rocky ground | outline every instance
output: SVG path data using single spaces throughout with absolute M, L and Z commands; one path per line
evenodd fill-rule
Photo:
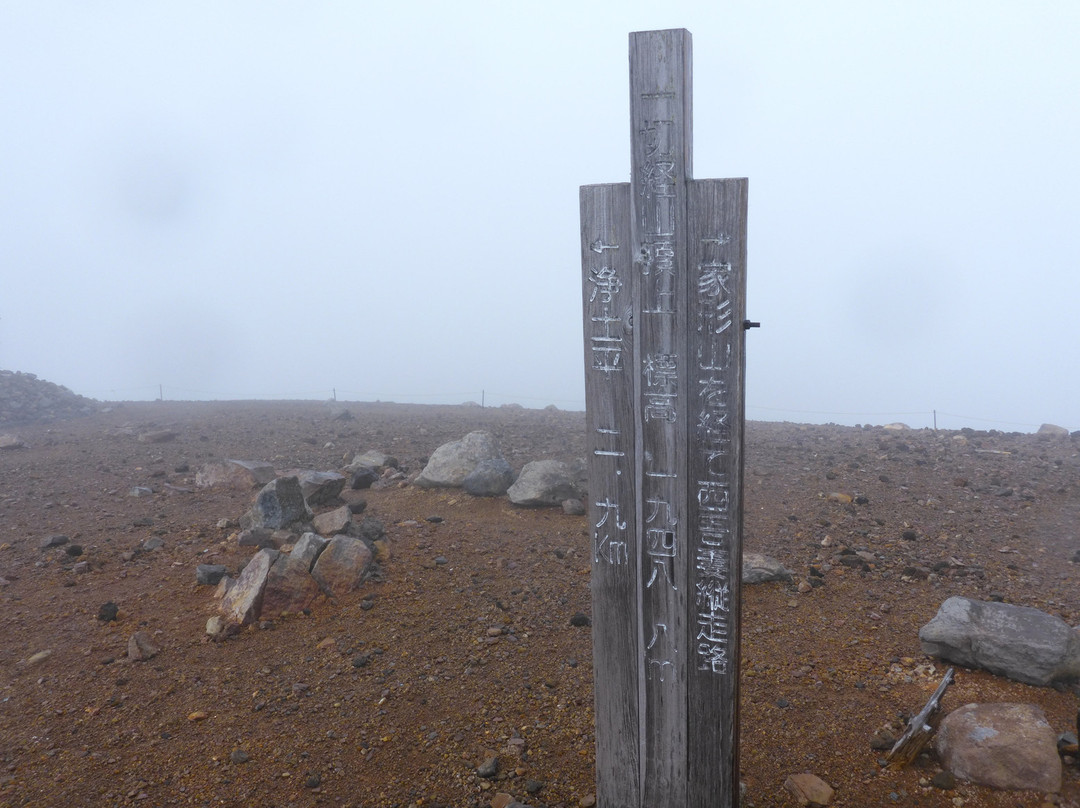
M 587 519 L 444 490 L 394 487 L 366 492 L 367 511 L 385 523 L 392 556 L 356 597 L 317 604 L 310 614 L 269 621 L 218 644 L 203 630 L 214 604 L 211 588 L 195 584 L 196 565 L 220 562 L 235 571 L 253 552 L 230 541 L 234 521 L 250 506 L 254 494 L 193 485 L 201 464 L 227 458 L 270 461 L 280 468 L 340 469 L 356 452 L 380 448 L 415 473 L 436 447 L 479 427 L 493 431 L 514 468 L 543 457 L 570 459 L 584 455 L 584 415 L 553 410 L 372 404 L 126 403 L 89 416 L 0 427 L 23 443 L 0 454 L 0 805 L 487 806 L 501 792 L 533 806 L 587 806 L 594 791 L 590 629 L 570 624 L 575 613 L 590 613 Z M 835 806 L 1040 806 L 1045 795 L 930 784 L 940 766 L 928 756 L 901 772 L 883 771 L 871 742 L 879 727 L 921 708 L 946 668 L 921 653 L 917 633 L 949 595 L 1004 599 L 1080 621 L 1075 555 L 1080 545 L 1080 444 L 1067 437 L 751 423 L 746 440 L 746 549 L 777 557 L 796 573 L 794 581 L 745 587 L 742 608 L 742 772 L 749 801 L 758 806 L 795 805 L 782 783 L 789 774 L 812 771 L 835 787 Z M 1077 694 L 1070 688 L 1037 688 L 962 668 L 943 699 L 946 711 L 976 701 L 1030 702 L 1042 707 L 1057 732 L 1076 730 Z M 1080 769 L 1068 758 L 1059 805 L 1080 805 Z M 162 650 L 146 661 L 128 660 L 128 639 L 141 630 Z M 867 553 L 853 567 L 839 561 L 844 547 Z M 477 767 L 495 757 L 495 777 L 479 777 Z M 69 536 L 67 545 L 41 549 L 56 533 Z M 175 432 L 171 440 L 146 443 L 146 433 Z M 116 620 L 100 620 L 106 603 L 118 606 Z

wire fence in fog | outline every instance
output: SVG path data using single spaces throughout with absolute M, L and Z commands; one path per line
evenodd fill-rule
M 204 390 L 159 384 L 134 387 L 81 392 L 82 394 L 105 401 L 134 400 L 265 400 L 393 402 L 402 403 L 459 404 L 470 402 L 489 407 L 518 404 L 540 408 L 552 405 L 564 410 L 581 411 L 585 409 L 584 398 L 546 398 L 483 389 L 477 390 L 429 392 L 407 392 L 365 391 L 331 387 L 327 388 L 268 392 L 245 392 Z M 916 428 L 926 427 L 953 430 L 981 424 L 1004 431 L 1037 430 L 1042 424 L 1004 420 L 937 410 L 899 411 L 839 411 L 798 409 L 754 404 L 747 402 L 747 419 L 767 421 L 784 420 L 809 422 L 828 421 L 842 421 L 846 423 L 883 423 L 903 422 Z

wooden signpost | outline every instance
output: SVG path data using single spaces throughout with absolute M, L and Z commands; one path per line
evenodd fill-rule
M 738 798 L 738 687 L 744 397 L 745 276 L 747 180 L 692 180 L 691 36 L 683 29 L 630 34 L 632 182 L 580 188 L 592 572 L 598 807 L 603 808 L 682 808 L 690 806 L 735 806 Z

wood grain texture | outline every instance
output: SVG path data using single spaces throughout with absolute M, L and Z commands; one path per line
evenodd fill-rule
M 747 180 L 692 180 L 691 40 L 682 29 L 630 34 L 631 183 L 581 188 L 583 298 L 590 491 L 589 517 L 593 543 L 593 599 L 598 805 L 632 808 L 683 808 L 738 804 L 738 680 L 741 555 L 745 285 Z
M 642 717 L 642 797 L 645 805 L 684 805 L 687 797 L 686 748 L 688 723 L 686 693 L 688 646 L 688 609 L 686 480 L 688 391 L 686 369 L 688 353 L 686 296 L 687 188 L 692 140 L 690 34 L 679 29 L 630 34 L 630 93 L 632 173 L 632 214 L 631 243 L 635 260 L 634 332 L 639 392 L 635 417 L 641 444 L 637 460 L 639 494 L 637 503 L 642 572 L 640 591 L 644 652 L 644 675 L 640 695 Z
M 688 674 L 689 736 L 688 773 L 692 788 L 688 806 L 736 805 L 738 794 L 738 691 L 741 585 L 744 392 L 747 183 L 746 179 L 692 181 L 689 188 L 690 228 L 688 267 L 691 273 L 690 328 L 694 345 L 690 373 L 691 398 L 689 478 L 689 520 L 693 535 L 690 571 L 693 657 Z
M 595 704 L 597 747 L 597 797 L 599 805 L 640 806 L 639 762 L 640 758 L 639 672 L 638 668 L 640 632 L 637 586 L 640 576 L 635 507 L 637 493 L 634 466 L 636 435 L 634 416 L 635 388 L 632 335 L 630 325 L 632 293 L 630 238 L 630 184 L 583 186 L 580 191 L 587 428 L 589 495 L 588 514 L 592 546 L 592 577 Z

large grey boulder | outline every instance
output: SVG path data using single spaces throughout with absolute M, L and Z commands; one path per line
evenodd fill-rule
M 961 597 L 951 597 L 942 604 L 936 616 L 919 630 L 922 652 L 952 662 L 987 671 L 1029 684 L 1044 686 L 1056 681 L 1073 679 L 1080 675 L 1080 635 L 1059 618 L 1033 608 L 995 602 L 987 602 Z
M 245 519 L 245 527 L 260 527 L 275 530 L 283 528 L 300 521 L 311 520 L 312 514 L 306 503 L 300 483 L 296 475 L 276 479 L 264 486 L 258 493 L 254 504 Z
M 968 704 L 948 714 L 941 722 L 935 740 L 936 749 L 944 767 L 959 779 L 1000 789 L 1057 792 L 1061 787 L 1062 768 L 1056 745 L 1056 735 L 1040 708 L 1031 704 L 998 703 L 994 704 Z
M 587 494 L 587 473 L 584 462 L 580 461 L 570 464 L 555 460 L 549 459 L 531 462 L 525 465 L 514 484 L 507 489 L 507 494 L 513 504 L 526 506 L 560 505 L 564 500 L 573 499 L 585 500 Z
M 501 459 L 501 453 L 495 437 L 487 431 L 475 431 L 465 435 L 462 439 L 444 444 L 435 450 L 421 474 L 415 479 L 415 484 L 421 487 L 456 487 L 461 486 L 466 477 L 483 461 Z
M 516 479 L 512 468 L 508 462 L 502 458 L 481 461 L 463 480 L 462 486 L 467 493 L 474 496 L 503 496 Z
M 268 574 L 271 568 L 280 555 L 275 549 L 263 549 L 256 553 L 245 567 L 237 580 L 223 596 L 220 605 L 223 620 L 226 625 L 236 627 L 246 625 L 256 619 L 260 613 Z

